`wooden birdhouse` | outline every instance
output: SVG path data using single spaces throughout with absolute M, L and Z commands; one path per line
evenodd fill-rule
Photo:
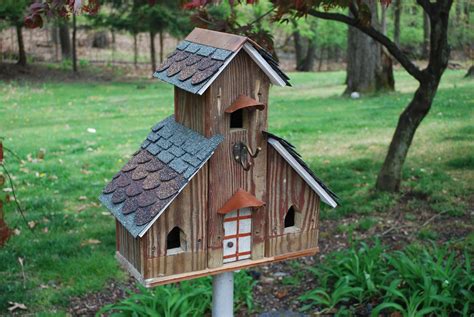
M 259 265 L 265 263 L 315 254 L 317 251 L 320 201 L 336 208 L 336 196 L 319 180 L 302 160 L 291 144 L 267 131 L 268 98 L 270 85 L 289 86 L 288 78 L 279 68 L 272 56 L 256 43 L 245 37 L 195 28 L 157 70 L 153 76 L 174 85 L 174 115 L 156 124 L 131 159 L 104 189 L 100 200 L 116 217 L 117 259 L 144 285 L 151 286 Z

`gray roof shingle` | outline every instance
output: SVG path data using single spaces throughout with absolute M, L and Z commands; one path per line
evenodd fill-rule
M 170 55 L 168 59 L 163 62 L 153 75 L 153 76 L 187 91 L 193 93 L 197 93 L 213 76 L 223 65 L 226 60 L 231 56 L 233 52 L 225 49 L 218 49 L 214 47 L 186 41 L 182 41 L 176 48 L 176 51 Z M 213 68 L 207 67 L 204 70 L 203 66 L 207 65 L 210 61 L 215 63 Z
M 102 203 L 106 206 L 134 237 L 138 236 L 150 222 L 154 221 L 188 183 L 190 179 L 204 164 L 222 141 L 223 137 L 219 135 L 207 138 L 194 131 L 174 121 L 174 116 L 170 116 L 154 126 L 141 146 L 141 148 L 104 189 L 100 199 Z

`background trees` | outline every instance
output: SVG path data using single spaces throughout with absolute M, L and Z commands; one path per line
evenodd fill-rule
M 0 3 L 0 20 L 4 20 L 9 24 L 15 27 L 17 36 L 18 50 L 18 64 L 22 66 L 26 66 L 27 60 L 22 30 L 23 30 L 24 23 L 23 21 L 27 6 L 30 2 L 26 0 L 2 0 Z
M 370 93 L 384 91 L 394 90 L 394 81 L 391 58 L 385 52 L 382 48 L 381 44 L 356 28 L 349 28 L 347 39 L 347 71 L 346 88 L 345 93 L 350 94 L 354 92 Z M 381 31 L 382 27 L 378 15 L 378 1 L 374 0 L 368 0 L 364 2 L 370 12 L 372 26 Z
M 370 92 L 386 89 L 393 89 L 393 78 L 389 54 L 414 78 L 419 82 L 420 86 L 413 99 L 401 116 L 377 182 L 377 189 L 387 191 L 397 191 L 400 186 L 402 167 L 417 128 L 430 109 L 441 77 L 448 64 L 449 56 L 448 35 L 463 42 L 453 42 L 459 47 L 471 50 L 470 43 L 463 40 L 474 36 L 463 30 L 469 23 L 471 8 L 466 0 L 462 0 L 455 6 L 456 21 L 450 20 L 449 15 L 453 0 L 404 2 L 396 1 L 382 12 L 382 6 L 392 2 L 387 0 L 343 1 L 328 0 L 296 1 L 292 0 L 252 1 L 240 1 L 230 5 L 208 0 L 185 2 L 188 9 L 194 9 L 191 21 L 196 25 L 209 27 L 218 30 L 243 34 L 254 39 L 276 55 L 273 35 L 276 28 L 286 29 L 288 38 L 292 38 L 296 54 L 296 67 L 301 70 L 313 70 L 315 56 L 321 61 L 324 55 L 337 55 L 330 52 L 333 47 L 337 53 L 341 46 L 338 34 L 342 24 L 349 26 L 346 58 L 347 62 L 347 92 L 357 91 Z M 181 23 L 176 23 L 183 14 L 182 7 L 173 1 L 114 0 L 109 2 L 104 2 L 104 6 L 118 6 L 118 10 L 125 18 L 123 25 L 133 33 L 148 32 L 150 40 L 150 56 L 152 68 L 156 69 L 155 37 L 158 33 L 162 44 L 164 32 L 179 34 Z M 26 21 L 29 26 L 41 26 L 45 15 L 69 16 L 74 9 L 74 5 L 80 3 L 83 11 L 95 13 L 98 9 L 98 0 L 89 0 L 85 2 L 57 0 L 53 7 L 47 2 L 32 5 Z M 428 54 L 428 66 L 421 70 L 413 60 Z M 248 3 L 254 5 L 250 11 L 244 4 L 237 9 L 236 3 Z M 284 28 L 274 23 L 278 21 L 290 22 Z M 379 11 L 384 15 L 383 23 L 379 23 Z M 449 29 L 449 25 L 464 26 Z M 335 25 L 332 30 L 324 26 Z M 330 24 L 329 20 L 341 23 Z M 163 58 L 162 48 L 159 59 Z M 111 25 L 118 23 L 111 20 Z M 19 31 L 19 44 L 21 39 Z

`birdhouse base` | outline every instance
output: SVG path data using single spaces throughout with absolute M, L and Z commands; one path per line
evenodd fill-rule
M 214 275 L 226 272 L 239 270 L 274 262 L 293 259 L 305 256 L 311 256 L 317 254 L 319 251 L 319 247 L 308 249 L 301 251 L 289 253 L 280 256 L 266 257 L 256 260 L 244 260 L 225 264 L 217 268 L 208 269 L 173 275 L 154 278 L 146 279 L 141 275 L 129 261 L 118 252 L 116 252 L 116 258 L 123 267 L 145 287 L 150 288 L 171 283 L 181 282 L 180 281 L 198 278 L 210 275 Z

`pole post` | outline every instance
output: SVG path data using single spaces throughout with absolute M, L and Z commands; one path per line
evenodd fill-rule
M 233 309 L 234 287 L 234 272 L 225 272 L 220 274 L 213 276 L 213 283 L 212 306 L 212 317 L 233 317 Z

